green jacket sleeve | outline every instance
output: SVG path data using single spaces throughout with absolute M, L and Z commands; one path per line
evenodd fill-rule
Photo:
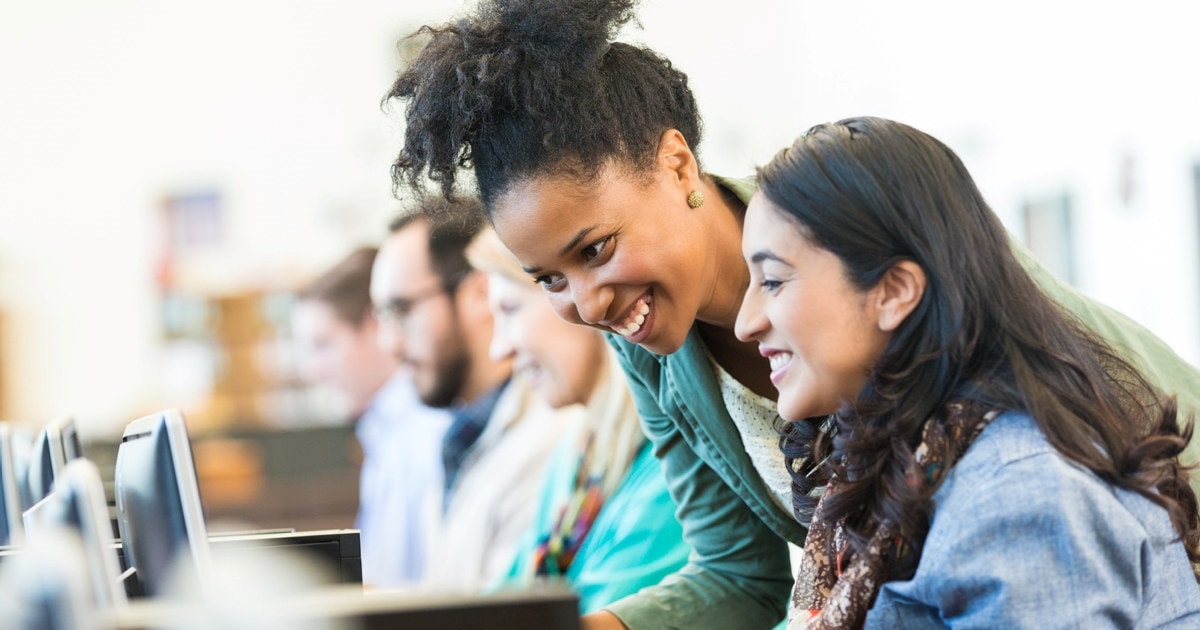
M 670 493 L 677 505 L 676 516 L 693 551 L 686 566 L 663 581 L 605 607 L 632 630 L 682 628 L 693 630 L 771 628 L 785 615 L 786 598 L 792 582 L 787 543 L 770 530 L 682 436 L 676 418 L 666 416 L 654 396 L 661 384 L 655 358 L 640 353 L 635 357 L 615 343 L 648 436 L 661 463 Z M 741 449 L 741 444 L 714 444 L 702 446 L 713 449 Z

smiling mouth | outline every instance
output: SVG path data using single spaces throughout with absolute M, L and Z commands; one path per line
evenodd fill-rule
M 787 365 L 792 360 L 792 353 L 780 352 L 770 356 L 770 367 L 773 372 Z
M 777 352 L 769 356 L 770 370 L 771 368 L 770 379 L 773 384 L 778 385 L 782 379 L 794 357 L 793 353 L 789 352 Z
M 637 334 L 641 329 L 650 310 L 651 298 L 649 294 L 639 299 L 631 310 L 629 315 L 624 321 L 619 324 L 611 326 L 613 331 L 622 336 L 628 338 Z

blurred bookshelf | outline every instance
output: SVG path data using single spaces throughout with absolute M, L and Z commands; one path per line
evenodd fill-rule
M 357 484 L 361 453 L 351 424 L 339 416 L 324 389 L 307 383 L 300 377 L 298 347 L 290 332 L 291 310 L 295 302 L 295 291 L 284 289 L 256 289 L 209 294 L 164 290 L 162 298 L 163 343 L 170 399 L 181 401 L 192 438 L 194 456 L 206 517 L 217 530 L 274 528 L 319 529 L 352 527 L 357 506 Z M 100 442 L 91 447 L 101 456 L 115 455 L 116 444 Z
M 299 348 L 290 333 L 290 314 L 295 298 L 290 290 L 250 290 L 216 295 L 201 295 L 165 292 L 162 300 L 163 344 L 167 374 L 168 397 L 184 402 L 190 425 L 207 432 L 236 428 L 298 428 L 343 423 L 325 389 L 303 381 L 299 372 Z
M 336 400 L 327 389 L 301 379 L 301 349 L 291 334 L 291 316 L 301 275 L 291 268 L 256 259 L 237 250 L 227 215 L 228 196 L 218 184 L 200 184 L 166 192 L 160 201 L 161 250 L 154 272 L 159 293 L 163 379 L 162 401 L 185 412 L 206 518 L 215 530 L 293 528 L 298 530 L 352 527 L 357 505 L 357 484 L 361 455 L 352 424 L 339 412 Z M 92 458 L 115 461 L 116 443 L 101 439 L 90 445 Z

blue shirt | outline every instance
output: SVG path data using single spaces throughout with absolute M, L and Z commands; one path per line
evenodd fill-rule
M 952 470 L 934 497 L 936 507 L 922 556 L 913 579 L 885 583 L 866 619 L 866 628 L 1200 628 L 1200 592 L 1184 549 L 1164 509 L 1138 493 L 1115 488 L 1058 453 L 1028 415 L 1010 412 L 993 419 Z
M 360 475 L 360 499 L 356 525 L 361 535 L 363 583 L 375 586 L 399 586 L 416 584 L 424 577 L 430 529 L 436 525 L 442 506 L 443 471 L 441 457 L 442 438 L 450 421 L 449 412 L 430 408 L 421 404 L 411 380 L 406 374 L 398 373 L 381 388 L 355 428 L 364 454 Z

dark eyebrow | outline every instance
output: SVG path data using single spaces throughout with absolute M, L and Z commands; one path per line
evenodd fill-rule
M 558 256 L 561 257 L 565 256 L 576 247 L 592 232 L 598 227 L 596 226 L 590 226 L 581 230 L 559 251 Z M 525 273 L 534 274 L 541 272 L 541 268 L 536 267 L 532 268 L 528 267 L 523 267 Z
M 760 251 L 753 254 L 750 259 L 750 263 L 759 263 L 765 260 L 769 260 L 787 264 L 784 260 L 772 252 L 766 251 Z
M 560 250 L 558 255 L 561 257 L 567 255 L 572 250 L 592 232 L 596 229 L 596 226 L 591 226 L 583 229 L 570 241 Z

